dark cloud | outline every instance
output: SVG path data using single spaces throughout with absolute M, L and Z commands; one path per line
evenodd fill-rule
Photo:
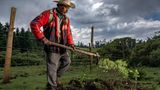
M 17 27 L 20 26 L 28 27 L 29 24 L 32 19 L 38 15 L 44 10 L 51 8 L 56 5 L 54 4 L 53 4 L 51 0 L 40 0 L 42 1 L 36 0 L 1 0 L 0 2 L 0 6 L 1 18 L 6 21 L 2 21 L 5 22 L 9 22 L 10 12 L 11 7 L 15 7 L 17 8 L 16 17 L 15 22 L 16 20 L 15 24 Z
M 71 19 L 71 23 L 73 27 L 72 30 L 74 34 L 75 40 L 80 41 L 88 42 L 90 38 L 89 39 L 89 35 L 90 27 L 93 26 L 95 27 L 95 40 L 101 40 L 106 39 L 108 40 L 113 39 L 117 37 L 130 36 L 137 38 L 143 38 L 150 37 L 145 35 L 153 35 L 155 31 L 159 30 L 160 32 L 160 20 L 158 16 L 159 14 L 160 16 L 160 0 L 73 0 L 73 1 L 76 5 L 76 9 L 70 9 L 69 13 L 67 14 L 69 15 Z M 29 22 L 35 17 L 40 14 L 44 10 L 52 8 L 56 6 L 56 3 L 51 2 L 54 0 L 1 0 L 0 3 L 0 18 L 1 22 L 8 22 L 9 20 L 10 12 L 10 8 L 13 6 L 17 8 L 16 22 L 15 23 L 17 27 L 22 27 L 20 26 L 29 27 Z M 156 12 L 156 18 L 152 15 Z M 83 41 L 82 38 L 79 37 L 83 37 Z
M 159 7 L 160 9 L 160 1 L 158 0 L 114 0 L 110 2 L 106 2 L 109 0 L 107 0 L 103 2 L 108 3 L 109 3 L 113 4 L 118 5 L 119 9 L 118 14 L 119 12 L 119 15 L 122 19 L 122 21 L 131 21 L 137 19 L 137 17 L 143 17 L 150 14 L 154 12 L 160 12 Z

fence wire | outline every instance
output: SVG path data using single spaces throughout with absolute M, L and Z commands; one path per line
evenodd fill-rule
M 44 65 L 45 63 L 45 53 L 43 49 L 43 44 L 39 41 L 38 41 L 34 38 L 27 38 L 23 36 L 16 36 L 15 34 L 13 41 L 12 56 L 11 65 L 14 66 L 22 66 L 39 65 Z M 89 57 L 87 56 L 86 56 L 79 54 L 71 53 L 70 51 L 70 57 L 72 61 L 72 64 L 79 65 L 84 64 L 89 65 L 90 63 Z M 6 35 L 2 35 L 1 37 L 0 35 L 0 41 L 6 39 L 6 41 L 3 41 L 3 43 L 0 43 L 0 67 L 3 67 L 4 65 L 5 58 L 6 52 L 6 46 L 5 46 L 7 42 L 6 43 L 7 39 L 7 36 Z M 36 48 L 31 46 L 21 46 L 26 44 L 30 45 L 29 43 L 35 43 Z M 27 41 L 28 43 L 25 42 L 26 38 L 29 41 Z M 22 45 L 18 45 L 20 41 Z M 19 41 L 15 41 L 17 40 L 21 40 Z

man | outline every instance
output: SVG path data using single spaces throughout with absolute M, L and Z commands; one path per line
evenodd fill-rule
M 66 15 L 66 14 L 70 8 L 75 8 L 75 4 L 73 3 L 69 0 L 61 0 L 57 1 L 53 1 L 57 3 L 57 7 L 50 10 L 47 10 L 43 12 L 32 21 L 31 20 L 31 24 L 30 24 L 32 32 L 36 38 L 44 43 L 44 49 L 46 54 L 47 68 L 47 90 L 56 90 L 56 89 L 58 82 L 58 77 L 59 77 L 67 70 L 69 65 L 70 65 L 71 61 L 67 52 L 66 49 L 58 47 L 51 45 L 51 42 L 55 42 L 61 44 L 71 46 L 74 50 L 74 44 L 70 28 L 70 20 Z M 43 31 L 42 32 L 41 27 L 43 27 Z

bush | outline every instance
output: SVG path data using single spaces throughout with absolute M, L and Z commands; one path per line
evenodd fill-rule
M 120 60 L 112 61 L 108 59 L 103 59 L 105 60 L 101 60 L 99 64 L 99 66 L 103 71 L 104 72 L 112 71 L 116 71 L 116 72 L 121 74 L 123 78 L 126 78 L 131 77 L 136 80 L 137 80 L 138 76 L 139 78 L 139 73 L 137 69 L 132 70 L 127 67 L 128 65 L 126 61 Z
M 143 69 L 139 69 L 139 73 L 140 77 L 138 77 L 138 80 L 145 80 L 147 76 L 147 71 L 146 71 Z
M 4 67 L 3 66 L 5 59 L 5 51 L 1 51 L 3 52 L 0 52 L 0 67 Z
M 11 65 L 14 66 L 18 66 L 33 65 L 38 65 L 43 64 L 45 60 L 44 59 L 43 54 L 42 54 L 38 52 L 26 52 L 22 53 L 18 51 L 13 51 L 11 62 Z M 1 63 L 0 64 L 0 65 L 2 68 L 5 60 L 5 52 L 3 52 L 0 57 L 3 57 L 1 58 L 0 58 L 0 62 L 3 62 Z
M 31 65 L 38 65 L 43 63 L 43 61 L 44 61 L 42 56 L 41 55 L 37 55 L 39 54 L 35 52 L 26 52 L 24 53 L 18 53 L 12 57 L 12 66 L 18 66 Z
M 154 67 L 156 67 L 160 66 L 160 49 L 156 49 L 158 50 L 153 50 L 150 55 L 150 65 Z

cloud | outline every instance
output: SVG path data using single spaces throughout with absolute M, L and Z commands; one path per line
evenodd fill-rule
M 47 0 L 40 0 L 42 1 L 36 0 L 1 0 L 0 3 L 1 1 L 0 6 L 0 12 L 4 12 L 2 13 L 1 14 L 3 22 L 9 22 L 10 15 L 10 11 L 11 7 L 16 7 L 17 10 L 16 11 L 15 26 L 18 27 L 28 27 L 31 20 L 41 13 L 42 11 L 52 7 L 56 5 L 51 2 L 53 1 Z
M 93 5 L 91 9 L 93 11 L 94 11 L 99 8 L 99 7 L 103 5 L 103 2 L 98 2 L 94 4 Z
M 160 9 L 160 1 L 156 0 L 149 1 L 143 0 L 95 0 L 97 1 L 90 0 L 85 2 L 88 4 L 84 4 L 85 0 L 81 0 L 80 4 L 78 1 L 79 8 L 77 6 L 78 10 L 73 12 L 72 15 L 73 16 L 72 19 L 75 23 L 80 24 L 80 27 L 86 27 L 88 28 L 92 26 L 92 25 L 95 26 L 95 36 L 95 40 L 101 40 L 105 39 L 108 41 L 115 38 L 129 36 L 138 39 L 145 39 L 148 37 L 149 37 L 153 36 L 156 31 L 160 30 L 160 25 L 159 20 L 155 20 L 154 17 L 148 18 L 147 19 L 144 17 L 148 16 L 152 15 L 151 14 L 156 12 L 160 12 L 159 7 Z M 89 40 L 91 38 L 88 38 L 88 42 Z
M 81 41 L 87 44 L 90 42 L 90 36 L 91 26 L 94 26 L 95 30 L 94 36 L 94 40 L 101 40 L 105 39 L 108 41 L 112 40 L 116 38 L 124 37 L 129 36 L 138 39 L 145 39 L 148 37 L 152 37 L 156 31 L 160 31 L 160 16 L 160 8 L 160 1 L 158 0 L 71 0 L 75 3 L 76 7 L 75 9 L 70 9 L 68 15 L 71 18 L 72 30 L 75 42 Z M 16 25 L 17 27 L 22 26 L 29 27 L 29 22 L 35 17 L 40 14 L 44 10 L 52 8 L 56 6 L 56 3 L 53 3 L 52 0 L 25 0 L 27 1 L 21 0 L 1 0 L 0 7 L 0 19 L 3 22 L 9 21 L 10 9 L 11 6 L 15 6 L 17 8 Z
M 72 26 L 71 27 L 73 38 L 75 42 L 76 43 L 81 42 L 85 42 L 85 44 L 89 43 L 91 41 L 87 40 L 90 38 L 90 34 L 91 32 L 90 28 L 83 28 L 79 29 Z

